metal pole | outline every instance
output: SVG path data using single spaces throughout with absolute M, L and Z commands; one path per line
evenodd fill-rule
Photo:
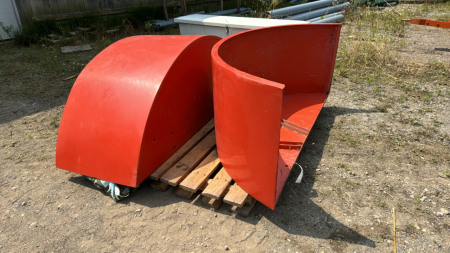
M 326 7 L 324 8 L 311 11 L 295 15 L 290 17 L 285 18 L 283 19 L 300 20 L 306 20 L 322 16 L 331 13 L 341 11 L 346 7 L 351 5 L 347 2 L 339 5 Z
M 336 5 L 344 2 L 346 0 L 322 0 L 318 1 L 287 7 L 274 10 L 268 12 L 271 14 L 272 18 L 280 18 L 297 14 L 321 8 L 333 5 Z

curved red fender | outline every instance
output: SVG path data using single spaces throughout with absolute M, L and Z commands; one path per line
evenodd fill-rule
M 215 45 L 212 51 L 214 92 L 214 102 L 216 141 L 219 158 L 227 172 L 240 187 L 264 205 L 274 209 L 290 171 L 329 93 L 337 49 L 341 24 L 304 24 L 264 28 L 242 32 L 223 39 Z
M 74 84 L 66 105 L 59 130 L 56 151 L 56 167 L 77 173 L 127 186 L 136 187 L 213 117 L 213 108 L 211 62 L 210 54 L 212 46 L 221 39 L 214 36 L 135 36 L 118 41 L 101 52 L 83 70 Z

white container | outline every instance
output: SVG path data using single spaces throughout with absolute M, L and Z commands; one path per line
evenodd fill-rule
M 223 38 L 233 34 L 248 30 L 265 27 L 296 24 L 307 24 L 307 21 L 289 20 L 276 19 L 254 18 L 243 17 L 221 16 L 198 14 L 185 16 L 174 19 L 175 23 L 179 23 L 180 31 L 180 35 L 214 35 Z

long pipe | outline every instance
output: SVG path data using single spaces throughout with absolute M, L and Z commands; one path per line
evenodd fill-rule
M 346 2 L 347 3 L 339 4 L 341 5 L 332 6 L 303 13 L 299 14 L 289 17 L 283 18 L 285 19 L 298 20 L 306 20 L 325 15 L 325 14 L 337 12 L 343 10 L 345 7 L 350 6 L 350 3 Z
M 272 18 L 279 18 L 289 16 L 313 10 L 318 9 L 329 6 L 335 4 L 339 4 L 345 1 L 346 0 L 322 0 L 318 1 L 287 7 L 274 10 L 268 12 L 271 14 Z
M 311 23 L 331 23 L 343 21 L 345 19 L 344 15 L 340 14 L 330 17 L 325 18 L 317 21 Z
M 229 15 L 237 12 L 237 11 L 236 7 L 235 9 L 231 9 L 222 11 L 212 12 L 213 13 L 208 13 L 208 15 Z M 247 8 L 243 7 L 245 8 L 240 8 L 240 12 L 245 12 L 243 11 L 252 10 L 249 8 Z
M 320 20 L 325 19 L 331 17 L 333 17 L 340 14 L 344 15 L 344 11 L 338 11 L 340 12 L 329 13 L 324 16 L 326 17 L 322 16 L 306 20 L 307 22 L 314 23 Z

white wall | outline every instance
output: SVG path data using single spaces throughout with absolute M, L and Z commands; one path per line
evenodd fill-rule
M 0 0 L 0 22 L 4 22 L 3 23 L 4 26 L 8 26 L 13 25 L 14 29 L 18 29 L 20 25 L 20 22 L 16 6 L 14 0 Z M 1 39 L 9 39 L 9 37 L 0 27 L 0 33 Z

